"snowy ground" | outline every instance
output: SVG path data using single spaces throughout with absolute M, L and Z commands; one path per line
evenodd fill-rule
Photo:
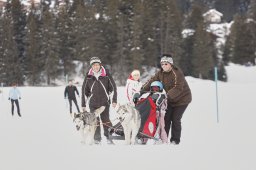
M 219 123 L 217 123 L 216 112 L 215 83 L 211 81 L 205 81 L 187 77 L 193 96 L 193 101 L 189 106 L 182 120 L 183 126 L 181 144 L 177 146 L 171 145 L 147 145 L 125 146 L 120 143 L 116 145 L 87 146 L 80 144 L 80 135 L 76 131 L 68 112 L 67 104 L 64 99 L 64 87 L 21 87 L 22 99 L 20 102 L 22 118 L 20 118 L 16 115 L 12 118 L 10 110 L 10 103 L 7 99 L 9 88 L 3 88 L 4 93 L 0 95 L 0 170 L 56 170 L 109 169 L 113 170 L 118 169 L 158 169 L 165 170 L 169 169 L 182 170 L 256 170 L 256 164 L 255 160 L 256 152 L 256 138 L 255 134 L 256 124 L 255 106 L 256 84 L 256 67 L 241 67 L 236 65 L 232 65 L 226 69 L 230 78 L 228 83 L 218 82 L 219 98 Z M 124 87 L 118 87 L 119 101 L 124 101 Z

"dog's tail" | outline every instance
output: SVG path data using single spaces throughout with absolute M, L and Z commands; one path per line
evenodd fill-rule
M 101 107 L 95 110 L 94 113 L 96 116 L 97 117 L 105 110 L 105 106 L 101 106 Z

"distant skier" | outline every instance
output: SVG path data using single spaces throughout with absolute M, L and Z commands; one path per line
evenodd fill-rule
M 65 99 L 68 98 L 70 107 L 70 115 L 72 112 L 72 100 L 75 104 L 78 112 L 80 112 L 80 110 L 77 103 L 77 102 L 75 93 L 75 91 L 79 98 L 79 93 L 76 87 L 76 86 L 73 85 L 72 81 L 69 81 L 69 85 L 67 86 L 66 87 L 64 93 L 64 97 Z
M 9 92 L 9 96 L 8 100 L 11 100 L 11 104 L 12 108 L 11 107 L 12 115 L 13 117 L 14 113 L 14 103 L 16 104 L 17 112 L 19 116 L 20 117 L 21 117 L 19 105 L 19 103 L 18 99 L 21 99 L 21 94 L 18 88 L 17 87 L 16 83 L 14 83 L 13 82 L 12 87 Z

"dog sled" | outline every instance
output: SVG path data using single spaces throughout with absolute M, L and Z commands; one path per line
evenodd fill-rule
M 139 112 L 141 118 L 141 122 L 138 134 L 137 135 L 137 144 L 146 144 L 149 139 L 153 139 L 156 143 L 159 139 L 159 135 L 157 134 L 159 130 L 159 114 L 157 114 L 157 110 L 160 110 L 159 105 L 160 107 L 159 103 L 162 102 L 165 97 L 162 95 L 152 93 L 148 93 L 146 97 L 141 96 L 138 100 L 135 105 L 135 107 Z M 109 128 L 109 139 L 113 141 L 114 140 L 125 140 L 125 138 L 122 125 L 121 126 L 121 121 L 120 121 L 112 127 Z

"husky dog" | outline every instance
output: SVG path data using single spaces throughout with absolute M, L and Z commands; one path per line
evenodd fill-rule
M 90 145 L 94 144 L 94 136 L 96 129 L 98 125 L 97 124 L 97 117 L 104 111 L 105 107 L 106 106 L 101 106 L 101 107 L 97 109 L 93 112 L 92 113 L 88 112 L 87 111 L 76 114 L 75 112 L 74 117 L 74 119 L 73 120 L 76 126 L 76 128 L 79 132 L 80 131 L 82 139 L 81 143 L 85 144 L 89 144 Z
M 117 114 L 123 128 L 125 137 L 125 142 L 127 145 L 134 144 L 135 144 L 135 139 L 139 131 L 141 122 L 141 118 L 139 112 L 129 103 L 126 104 L 117 106 L 116 109 Z

